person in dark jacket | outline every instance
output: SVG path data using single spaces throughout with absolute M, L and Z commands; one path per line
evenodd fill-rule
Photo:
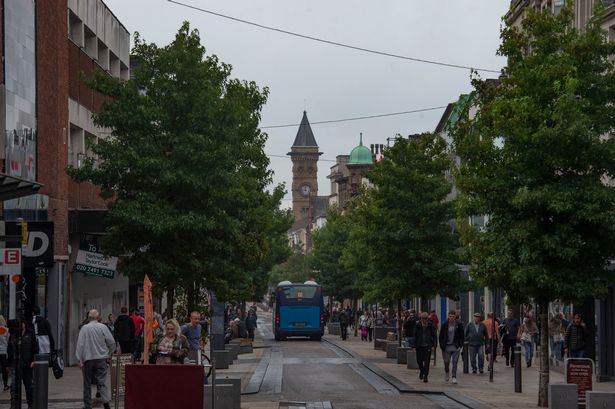
M 487 329 L 482 321 L 482 317 L 480 313 L 474 313 L 474 321 L 468 324 L 465 329 L 465 339 L 468 343 L 468 348 L 473 375 L 477 373 L 477 368 L 481 375 L 484 371 L 484 348 L 488 339 Z
M 11 407 L 18 407 L 17 393 L 16 373 L 19 365 L 21 372 L 21 379 L 23 383 L 26 394 L 27 407 L 31 407 L 33 402 L 33 367 L 34 357 L 38 352 L 38 348 L 35 336 L 29 323 L 22 321 L 20 326 L 21 336 L 21 344 L 19 350 L 19 362 L 17 362 L 16 352 L 18 348 L 18 332 L 17 323 L 13 321 L 9 340 L 8 353 L 8 358 L 9 364 L 12 369 L 11 396 Z
M 239 338 L 247 338 L 248 334 L 245 321 L 241 320 L 238 316 L 238 318 L 235 318 L 235 320 L 237 328 L 237 334 Z
M 572 323 L 568 325 L 565 335 L 565 346 L 564 350 L 568 355 L 569 358 L 584 358 L 586 353 L 586 342 L 587 336 L 586 325 L 582 321 L 581 314 L 575 314 Z
M 408 315 L 403 324 L 403 330 L 405 345 L 406 347 L 410 348 L 414 347 L 414 331 L 417 323 L 416 318 L 416 310 L 410 310 Z
M 346 340 L 347 338 L 347 331 L 350 319 L 347 312 L 343 309 L 341 309 L 338 319 L 339 319 L 340 326 L 341 332 L 341 336 L 342 340 Z
M 254 331 L 257 327 L 257 317 L 255 312 L 251 309 L 248 313 L 248 314 L 245 320 L 245 323 L 248 334 L 248 337 L 252 340 L 254 340 Z
M 41 311 L 39 306 L 35 306 L 33 309 L 33 319 L 32 321 L 34 334 L 38 342 L 39 353 L 45 353 L 49 354 L 53 351 L 55 351 L 55 344 L 50 323 L 46 318 L 40 316 Z
M 114 325 L 114 333 L 113 333 L 115 340 L 119 343 L 121 352 L 123 354 L 132 354 L 132 347 L 134 342 L 135 334 L 135 329 L 133 320 L 128 316 L 126 307 L 121 307 L 121 314 L 117 318 Z
M 456 311 L 452 310 L 448 314 L 448 320 L 442 324 L 439 335 L 439 342 L 443 357 L 445 372 L 445 381 L 448 382 L 450 378 L 449 375 L 449 367 L 452 358 L 452 383 L 456 384 L 457 365 L 461 349 L 464 343 L 464 329 L 462 324 L 457 319 Z
M 416 324 L 413 336 L 414 340 L 414 347 L 416 351 L 417 361 L 420 372 L 419 379 L 422 379 L 424 383 L 428 383 L 429 367 L 431 355 L 431 351 L 435 350 L 437 339 L 436 330 L 428 317 L 428 313 L 424 312 L 420 316 L 420 321 Z

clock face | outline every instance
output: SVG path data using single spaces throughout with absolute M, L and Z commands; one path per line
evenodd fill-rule
M 311 190 L 311 189 L 310 185 L 306 184 L 304 184 L 300 186 L 299 190 L 301 195 L 304 196 L 308 196 Z

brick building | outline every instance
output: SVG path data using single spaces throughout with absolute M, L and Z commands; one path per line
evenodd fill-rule
M 35 267 L 25 270 L 27 299 L 24 311 L 28 317 L 34 305 L 38 305 L 50 319 L 57 344 L 72 352 L 80 324 L 88 308 L 97 308 L 106 315 L 128 304 L 129 280 L 118 273 L 111 278 L 73 272 L 78 250 L 84 243 L 95 243 L 104 230 L 103 219 L 106 206 L 98 194 L 99 190 L 90 183 L 75 183 L 65 172 L 69 165 L 78 167 L 84 158 L 92 155 L 91 146 L 110 134 L 108 130 L 97 128 L 92 122 L 92 112 L 99 111 L 104 101 L 103 96 L 87 88 L 80 79 L 81 74 L 100 68 L 116 78 L 129 79 L 130 34 L 102 0 L 62 0 L 46 1 L 24 0 L 0 0 L 2 13 L 0 33 L 4 63 L 1 68 L 0 103 L 6 108 L 0 111 L 0 124 L 4 124 L 5 134 L 0 151 L 7 174 L 43 184 L 39 194 L 4 202 L 3 218 L 8 221 L 23 217 L 35 230 L 38 222 L 52 227 L 53 259 L 42 262 L 35 260 Z M 0 307 L 6 308 L 7 289 L 0 283 Z M 74 361 L 72 354 L 66 354 L 68 362 Z

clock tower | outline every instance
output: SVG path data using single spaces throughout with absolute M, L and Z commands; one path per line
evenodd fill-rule
M 296 221 L 307 220 L 309 213 L 309 209 L 312 205 L 314 199 L 318 194 L 317 167 L 318 158 L 322 154 L 319 150 L 305 111 L 291 150 L 288 154 L 291 158 L 293 166 L 292 170 L 293 174 L 292 189 L 293 213 Z

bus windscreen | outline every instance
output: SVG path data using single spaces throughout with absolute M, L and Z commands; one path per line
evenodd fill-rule
M 295 301 L 310 300 L 315 299 L 318 293 L 316 286 L 291 286 L 287 287 L 282 287 L 278 293 L 281 299 L 287 301 Z

